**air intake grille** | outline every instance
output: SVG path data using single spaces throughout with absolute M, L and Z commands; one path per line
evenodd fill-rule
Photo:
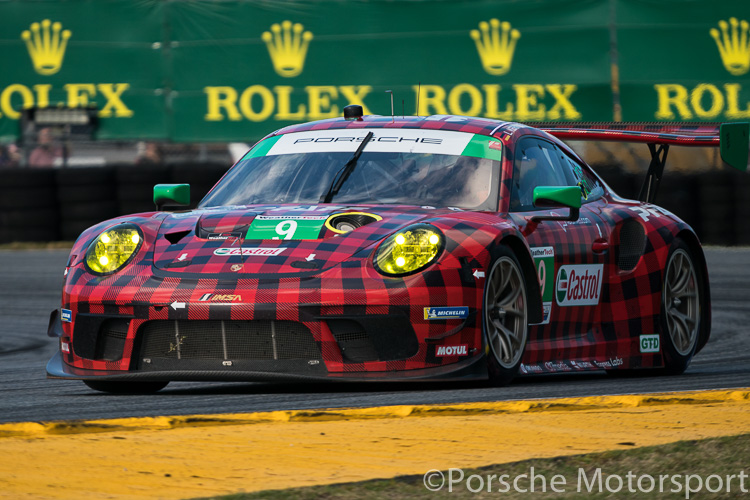
M 329 320 L 328 324 L 336 341 L 338 344 L 345 362 L 350 362 L 357 363 L 371 361 L 377 361 L 379 357 L 374 345 L 368 334 L 358 322 L 343 319 L 337 320 Z
M 617 264 L 619 268 L 624 271 L 631 271 L 636 267 L 644 251 L 646 241 L 644 228 L 641 224 L 634 220 L 627 220 L 620 226 L 619 237 L 619 244 L 617 250 Z
M 309 329 L 300 323 L 289 321 L 256 320 L 252 321 L 149 321 L 139 329 L 140 358 L 183 360 L 187 359 L 200 360 L 305 360 L 321 359 L 320 350 Z
M 371 361 L 388 361 L 408 359 L 416 354 L 419 349 L 419 344 L 408 317 L 403 314 L 395 312 L 388 315 L 375 315 L 353 316 L 346 318 L 326 318 L 327 323 L 341 351 L 344 362 L 353 363 L 359 363 Z
M 121 319 L 108 319 L 101 325 L 96 344 L 96 351 L 95 358 L 100 360 L 115 361 L 120 360 L 122 357 L 130 321 L 129 319 Z

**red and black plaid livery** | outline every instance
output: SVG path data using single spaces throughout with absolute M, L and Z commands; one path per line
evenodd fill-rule
M 229 240 L 211 241 L 185 236 L 184 241 L 170 245 L 164 235 L 181 231 L 185 223 L 195 227 L 197 217 L 205 211 L 195 211 L 190 218 L 179 217 L 173 225 L 168 217 L 133 220 L 143 229 L 145 240 L 134 263 L 121 272 L 108 277 L 96 277 L 86 271 L 83 262 L 86 243 L 101 231 L 101 227 L 84 234 L 76 245 L 64 289 L 63 308 L 72 310 L 73 319 L 82 313 L 129 317 L 133 315 L 123 358 L 115 363 L 82 358 L 71 348 L 64 361 L 74 367 L 89 370 L 127 371 L 131 368 L 133 343 L 139 327 L 147 320 L 187 319 L 194 320 L 229 320 L 252 319 L 261 311 L 277 320 L 303 322 L 311 331 L 316 341 L 320 343 L 328 371 L 332 373 L 407 370 L 442 366 L 457 361 L 459 356 L 435 358 L 434 346 L 448 344 L 481 346 L 481 325 L 476 320 L 484 282 L 473 277 L 468 281 L 461 260 L 472 263 L 478 269 L 486 268 L 489 257 L 488 250 L 501 227 L 512 230 L 500 217 L 486 216 L 476 221 L 449 210 L 434 210 L 411 207 L 356 207 L 380 215 L 383 219 L 351 233 L 320 240 L 291 240 L 277 243 L 289 251 L 287 255 L 275 257 L 246 257 L 242 271 L 230 272 L 229 267 L 241 262 L 240 255 L 219 259 L 211 253 L 218 247 L 232 244 Z M 408 317 L 420 344 L 419 352 L 408 359 L 388 362 L 344 363 L 336 343 L 322 318 L 346 315 L 402 315 Z M 432 223 L 445 234 L 445 250 L 438 263 L 425 272 L 404 278 L 383 278 L 373 267 L 371 253 L 383 237 L 417 220 Z M 469 306 L 472 312 L 470 319 L 424 321 L 423 308 L 452 305 Z M 241 300 L 228 307 L 199 301 L 207 293 L 241 296 Z M 303 260 L 313 252 L 321 270 L 309 271 L 296 269 L 288 263 Z M 184 267 L 162 270 L 167 262 L 175 262 L 185 252 L 194 263 Z M 74 321 L 63 324 L 64 341 L 73 342 Z M 427 339 L 440 337 L 453 330 L 458 330 L 444 341 L 428 343 Z M 176 302 L 185 302 L 185 309 L 169 307 Z M 154 232 L 160 220 L 164 220 L 157 239 Z M 312 309 L 317 320 L 311 321 L 308 314 Z M 211 258 L 224 262 L 211 264 Z M 252 245 L 249 239 L 243 245 Z M 488 226 L 490 220 L 496 227 Z
M 138 373 L 137 351 L 143 326 L 152 321 L 271 320 L 299 323 L 309 330 L 321 355 L 322 369 L 311 376 L 348 379 L 486 376 L 484 361 L 487 351 L 482 334 L 483 274 L 489 270 L 493 245 L 511 243 L 523 265 L 533 266 L 529 247 L 555 247 L 554 274 L 564 265 L 601 264 L 604 276 L 600 300 L 596 306 L 562 307 L 553 304 L 550 323 L 532 325 L 521 373 L 652 367 L 663 366 L 662 353 L 641 353 L 638 346 L 639 335 L 659 333 L 660 296 L 666 258 L 675 237 L 682 237 L 702 260 L 699 243 L 691 229 L 676 217 L 652 206 L 624 200 L 611 193 L 584 205 L 578 222 L 565 225 L 558 222 L 530 223 L 530 214 L 508 213 L 515 144 L 523 136 L 533 135 L 553 141 L 570 154 L 574 152 L 542 130 L 515 123 L 451 116 L 422 117 L 369 117 L 352 121 L 334 119 L 286 127 L 270 135 L 329 129 L 418 128 L 456 131 L 491 136 L 505 145 L 497 213 L 467 212 L 410 206 L 352 205 L 322 205 L 311 207 L 264 205 L 199 209 L 185 212 L 139 214 L 106 221 L 84 232 L 73 247 L 63 290 L 62 308 L 71 310 L 72 321 L 62 323 L 62 342 L 68 346 L 59 365 L 48 365 L 50 376 L 74 378 L 149 379 L 149 373 Z M 416 351 L 400 359 L 354 362 L 347 360 L 332 330 L 331 321 L 352 318 L 375 322 L 400 317 L 416 339 Z M 382 239 L 417 221 L 438 227 L 445 236 L 445 248 L 436 262 L 423 271 L 406 277 L 384 277 L 373 267 L 373 255 Z M 349 211 L 370 213 L 381 218 L 347 234 L 335 234 L 324 227 L 316 240 L 248 240 L 244 236 L 248 224 L 259 214 L 314 214 L 328 216 Z M 104 230 L 121 222 L 132 222 L 143 230 L 144 240 L 136 258 L 121 271 L 105 278 L 88 273 L 83 262 L 88 245 Z M 92 347 L 84 357 L 77 347 L 96 341 L 97 333 L 84 328 L 89 318 L 124 318 L 129 321 L 121 357 L 115 361 L 98 360 Z M 159 373 L 160 380 L 259 379 L 309 376 L 302 373 L 235 372 L 226 367 L 209 371 Z M 623 271 L 615 259 L 624 222 L 641 225 L 646 239 L 642 256 L 631 270 Z M 469 307 L 469 317 L 462 319 L 425 320 L 425 307 Z M 544 127 L 557 137 L 597 139 L 609 132 L 569 125 L 565 129 Z M 674 140 L 662 128 L 657 136 L 645 125 L 617 129 L 615 135 L 625 141 L 629 131 L 654 142 Z M 241 256 L 242 249 L 259 247 L 280 250 L 275 256 Z M 466 346 L 459 354 L 438 356 L 440 346 Z M 695 141 L 715 133 L 715 128 L 694 127 Z M 530 282 L 531 305 L 541 306 L 538 286 Z M 595 254 L 591 249 L 599 240 L 606 240 L 611 251 Z M 232 298 L 220 304 L 200 299 L 213 294 Z M 215 255 L 216 249 L 239 249 L 236 255 Z M 707 326 L 701 336 L 701 347 L 709 337 Z M 684 128 L 675 133 L 681 137 L 689 135 Z M 209 235 L 226 235 L 225 239 L 209 239 Z

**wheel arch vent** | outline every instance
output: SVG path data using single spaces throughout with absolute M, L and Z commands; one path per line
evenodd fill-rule
M 618 233 L 618 243 L 616 249 L 616 259 L 618 268 L 623 271 L 632 271 L 637 265 L 645 249 L 646 241 L 646 236 L 644 226 L 635 220 L 631 219 L 625 221 L 619 226 Z

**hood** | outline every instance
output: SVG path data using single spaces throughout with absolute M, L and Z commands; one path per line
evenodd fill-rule
M 293 205 L 222 207 L 167 214 L 160 227 L 154 248 L 154 264 L 156 268 L 175 273 L 267 275 L 313 273 L 336 265 L 348 260 L 366 258 L 374 246 L 382 239 L 402 227 L 432 217 L 452 213 L 448 210 L 405 206 L 371 206 Z

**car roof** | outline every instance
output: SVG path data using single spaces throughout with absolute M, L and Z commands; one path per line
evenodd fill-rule
M 424 117 L 412 116 L 395 116 L 365 115 L 359 119 L 353 120 L 347 120 L 343 118 L 335 118 L 292 125 L 279 129 L 268 136 L 316 130 L 345 129 L 398 128 L 417 129 L 424 129 L 454 131 L 491 136 L 495 136 L 506 128 L 510 128 L 514 131 L 525 126 L 517 123 L 481 118 L 450 115 L 433 115 Z

